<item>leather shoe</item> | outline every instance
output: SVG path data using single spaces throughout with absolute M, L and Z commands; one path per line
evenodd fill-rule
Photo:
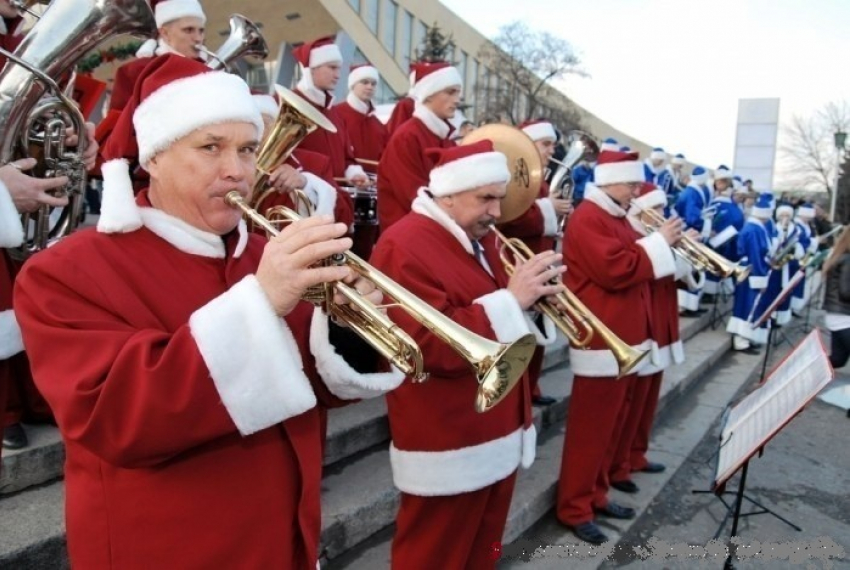
M 648 462 L 644 467 L 640 469 L 641 472 L 652 473 L 660 473 L 666 471 L 666 466 L 663 464 L 655 462 Z
M 633 481 L 629 480 L 625 480 L 621 481 L 611 481 L 610 486 L 622 492 L 630 494 L 634 494 L 639 492 L 639 488 Z
M 28 438 L 25 431 L 20 423 L 15 423 L 4 428 L 3 433 L 2 446 L 6 449 L 15 450 L 24 448 L 28 446 Z
M 609 539 L 599 528 L 594 521 L 591 521 L 571 527 L 576 537 L 585 542 L 598 545 L 607 542 Z
M 556 398 L 550 396 L 542 395 L 541 396 L 533 397 L 532 400 L 533 405 L 540 406 L 548 406 L 557 402 Z
M 615 519 L 626 520 L 635 518 L 636 512 L 633 508 L 624 506 L 611 502 L 610 502 L 603 508 L 595 509 L 596 513 L 600 515 Z

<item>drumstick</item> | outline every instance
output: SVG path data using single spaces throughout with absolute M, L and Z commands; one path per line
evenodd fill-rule
M 379 165 L 379 161 L 362 158 L 355 158 L 355 161 L 359 163 L 364 165 L 377 166 Z

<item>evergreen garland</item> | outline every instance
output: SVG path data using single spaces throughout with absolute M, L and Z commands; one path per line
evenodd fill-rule
M 134 57 L 136 52 L 143 43 L 140 41 L 131 41 L 127 43 L 113 46 L 109 48 L 92 52 L 80 60 L 76 67 L 79 73 L 91 73 L 104 63 L 109 63 L 115 61 L 122 61 Z

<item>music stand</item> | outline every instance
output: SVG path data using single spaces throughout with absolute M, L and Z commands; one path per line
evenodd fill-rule
M 772 316 L 782 302 L 792 294 L 796 286 L 802 279 L 805 274 L 798 271 L 789 279 L 789 283 L 782 289 L 774 300 L 751 325 L 751 329 L 757 329 L 768 320 L 771 320 L 768 330 L 768 334 L 760 377 L 761 381 L 764 381 L 768 361 L 770 352 L 773 345 L 773 336 L 776 328 L 774 320 Z M 790 345 L 790 341 L 785 337 L 783 332 L 783 337 Z
M 719 535 L 731 515 L 733 520 L 730 538 L 737 536 L 739 521 L 743 517 L 769 513 L 798 531 L 802 529 L 745 494 L 745 488 L 749 462 L 757 453 L 762 454 L 766 444 L 790 422 L 833 378 L 834 374 L 819 332 L 814 330 L 790 352 L 771 372 L 768 378 L 764 379 L 757 388 L 725 413 L 722 422 L 716 470 L 712 490 L 728 509 L 715 538 Z M 725 490 L 725 486 L 739 469 L 741 474 L 734 503 L 728 504 L 723 498 L 723 494 L 734 492 Z M 732 542 L 724 567 L 732 568 L 736 545 Z M 761 510 L 740 513 L 744 499 Z

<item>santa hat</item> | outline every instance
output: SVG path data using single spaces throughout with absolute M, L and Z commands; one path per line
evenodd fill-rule
M 158 153 L 168 148 L 175 142 L 200 127 L 230 122 L 245 122 L 255 125 L 258 139 L 262 136 L 263 124 L 261 115 L 246 83 L 238 76 L 219 71 L 214 71 L 198 61 L 172 54 L 154 58 L 143 70 L 136 82 L 132 96 L 122 111 L 110 136 L 102 151 L 104 162 L 102 169 L 104 183 L 102 211 L 97 230 L 106 233 L 133 231 L 141 226 L 141 219 L 137 209 L 126 159 L 137 157 L 143 167 Z
M 794 211 L 793 206 L 787 203 L 780 203 L 776 209 L 776 217 L 778 218 L 781 216 L 786 216 L 790 218 L 794 216 Z
M 463 81 L 458 70 L 446 62 L 433 62 L 418 65 L 415 70 L 415 84 L 413 88 L 413 95 L 416 100 L 423 102 L 430 96 L 443 90 L 453 86 L 462 87 Z
M 732 180 L 733 178 L 732 172 L 730 171 L 728 167 L 724 165 L 720 165 L 714 172 L 714 180 Z
M 657 148 L 653 148 L 649 156 L 650 160 L 666 160 L 666 154 L 663 148 L 659 147 L 655 147 Z
M 671 163 L 675 165 L 681 165 L 685 163 L 685 158 L 683 154 L 682 153 L 678 153 L 671 159 Z
M 342 55 L 340 49 L 334 42 L 335 38 L 332 36 L 328 36 L 303 44 L 293 49 L 293 55 L 303 69 L 319 67 L 319 66 L 334 62 L 342 62 Z
M 602 151 L 598 157 L 597 164 L 594 169 L 594 181 L 597 186 L 603 186 L 622 183 L 644 182 L 645 178 L 644 166 L 639 160 L 638 152 Z
M 261 115 L 275 119 L 279 116 L 280 105 L 274 96 L 265 94 L 253 94 L 252 96 L 261 114 Z
M 444 149 L 440 148 L 427 149 L 426 154 L 435 164 L 430 173 L 428 189 L 433 196 L 446 196 L 491 184 L 506 183 L 511 179 L 505 155 L 494 150 L 491 140 L 483 139 L 474 143 Z
M 805 203 L 797 208 L 797 216 L 812 219 L 816 216 L 816 212 L 814 206 L 810 203 Z
M 379 80 L 379 74 L 377 69 L 370 64 L 360 64 L 351 67 L 348 78 L 348 86 L 351 90 L 359 81 L 366 79 L 372 79 L 377 83 Z
M 606 138 L 600 146 L 600 152 L 605 151 L 619 151 L 620 146 L 616 139 L 608 137 L 610 138 Z
M 645 182 L 641 187 L 638 197 L 633 200 L 633 206 L 628 213 L 633 216 L 639 214 L 640 211 L 667 205 L 667 194 L 653 183 Z
M 758 198 L 751 211 L 752 216 L 765 219 L 772 218 L 774 207 L 772 194 L 766 193 L 762 193 Z
M 631 149 L 629 146 L 625 145 L 624 145 L 619 148 L 619 152 L 625 153 L 629 153 L 633 151 Z
M 533 141 L 537 141 L 545 139 L 557 140 L 557 134 L 553 125 L 553 124 L 545 120 L 535 120 L 533 121 L 527 121 L 520 125 L 521 130 L 527 134 Z
M 704 167 L 698 166 L 693 169 L 691 176 L 691 182 L 695 185 L 704 185 L 708 180 L 708 172 Z
M 151 3 L 154 8 L 155 20 L 157 29 L 172 21 L 186 17 L 195 17 L 200 19 L 204 24 L 206 21 L 206 17 L 202 7 L 197 0 L 162 0 L 158 1 L 154 0 Z

